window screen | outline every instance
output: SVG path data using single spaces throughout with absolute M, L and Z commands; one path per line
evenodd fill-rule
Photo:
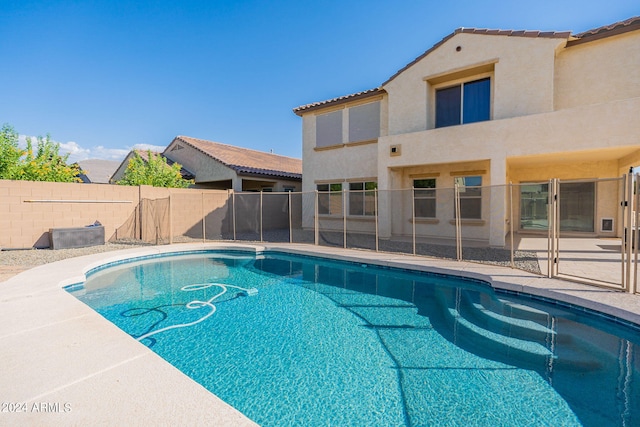
M 355 182 L 349 184 L 349 215 L 359 215 L 370 216 L 375 215 L 376 210 L 375 203 L 375 190 L 377 187 L 377 182 Z
M 374 102 L 350 108 L 349 111 L 349 141 L 352 142 L 372 140 L 378 138 L 380 133 L 380 102 Z
M 482 219 L 482 176 L 468 176 L 466 177 L 458 177 L 454 179 L 455 183 L 458 185 L 460 200 L 460 219 Z
M 418 218 L 436 218 L 436 180 L 432 178 L 429 179 L 419 179 L 413 181 L 414 193 L 414 204 L 415 216 Z
M 317 184 L 318 196 L 318 213 L 326 215 L 334 215 L 342 213 L 342 183 L 333 183 L 329 184 Z
M 316 147 L 324 147 L 342 144 L 342 110 L 316 116 Z

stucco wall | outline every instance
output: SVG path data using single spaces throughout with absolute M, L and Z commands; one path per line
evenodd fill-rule
M 384 86 L 388 94 L 389 122 L 389 134 L 393 135 L 421 131 L 434 127 L 433 96 L 434 92 L 429 81 L 434 81 L 438 85 L 453 83 L 460 81 L 456 75 L 464 72 L 465 68 L 485 68 L 491 64 L 493 69 L 489 71 L 482 69 L 482 75 L 492 74 L 492 119 L 500 119 L 552 111 L 553 107 L 554 61 L 556 49 L 565 43 L 565 39 L 532 38 L 467 34 L 462 33 L 454 36 Z M 453 77 L 450 81 L 446 78 L 449 72 Z M 471 76 L 464 76 L 463 80 L 468 80 Z
M 341 146 L 337 148 L 319 150 L 315 151 L 315 117 L 312 113 L 303 117 L 304 126 L 303 163 L 304 167 L 303 192 L 315 192 L 317 181 L 335 181 L 339 182 L 350 179 L 363 178 L 373 178 L 377 176 L 377 143 L 372 143 L 363 145 L 347 146 Z
M 587 43 L 579 44 L 559 50 L 556 62 L 555 89 L 555 105 L 557 109 L 571 108 L 576 106 L 601 103 L 610 101 L 636 97 L 640 97 L 640 36 L 640 32 L 636 31 Z
M 424 163 L 446 163 L 454 161 L 472 161 L 478 159 L 494 159 L 555 153 L 570 158 L 570 153 L 583 150 L 592 152 L 594 159 L 599 157 L 598 150 L 613 149 L 624 146 L 628 150 L 635 150 L 640 144 L 640 121 L 636 117 L 640 109 L 640 97 L 618 101 L 584 106 L 547 113 L 531 115 L 502 120 L 495 120 L 380 138 L 378 144 L 380 168 L 411 166 Z M 390 146 L 399 144 L 402 148 L 402 156 L 389 156 Z M 499 184 L 507 182 L 497 182 L 493 184 Z
M 466 221 L 464 237 L 477 240 L 489 240 L 490 208 L 491 192 L 504 192 L 503 188 L 490 189 L 491 178 L 489 173 L 491 169 L 490 161 L 483 160 L 473 162 L 424 165 L 405 168 L 399 171 L 395 184 L 403 191 L 391 190 L 391 203 L 392 235 L 411 235 L 413 228 L 412 220 L 413 210 L 412 188 L 414 179 L 431 178 L 436 179 L 436 217 L 428 219 L 417 219 L 415 227 L 417 236 L 431 236 L 455 238 L 454 214 L 454 178 L 461 175 L 451 175 L 468 171 L 470 175 L 482 176 L 483 195 L 482 204 L 482 221 Z

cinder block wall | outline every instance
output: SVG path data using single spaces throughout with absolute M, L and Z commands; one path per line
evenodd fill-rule
M 116 240 L 116 230 L 134 215 L 141 199 L 160 199 L 172 196 L 173 236 L 189 233 L 197 229 L 202 220 L 202 194 L 205 193 L 205 213 L 226 208 L 228 201 L 228 192 L 218 190 L 176 189 L 157 188 L 146 186 L 139 187 L 99 184 L 59 183 L 0 180 L 0 248 L 16 248 L 49 247 L 49 228 L 80 227 L 92 224 L 97 220 L 105 227 L 105 240 Z
M 127 219 L 134 212 L 139 200 L 139 188 L 113 185 L 18 181 L 0 180 L 0 210 L 2 214 L 0 221 L 0 247 L 5 248 L 49 247 L 48 232 L 50 228 L 67 227 L 82 227 L 93 223 L 97 220 L 105 226 L 105 239 L 109 239 L 115 234 L 115 229 Z
M 199 239 L 203 237 L 202 217 L 206 217 L 206 239 L 219 239 L 231 231 L 230 204 L 230 194 L 224 190 L 173 189 L 171 190 L 171 206 L 172 228 L 174 236 L 186 236 Z

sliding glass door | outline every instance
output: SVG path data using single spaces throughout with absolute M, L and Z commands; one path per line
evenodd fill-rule
M 560 184 L 559 190 L 560 208 L 560 231 L 587 232 L 594 232 L 595 216 L 595 182 L 566 182 Z M 520 186 L 520 230 L 548 230 L 548 184 L 524 184 Z
M 520 228 L 523 230 L 547 230 L 549 225 L 548 218 L 548 184 L 524 184 L 520 186 Z
M 595 200 L 595 182 L 573 182 L 571 183 L 560 183 L 559 192 L 559 200 L 560 231 L 590 232 L 594 232 Z

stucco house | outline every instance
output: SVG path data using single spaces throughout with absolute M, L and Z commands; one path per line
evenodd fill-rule
M 170 162 L 179 163 L 195 182 L 195 187 L 215 189 L 232 189 L 237 192 L 248 191 L 280 192 L 293 191 L 301 191 L 302 171 L 302 161 L 298 159 L 195 138 L 184 136 L 176 136 L 161 154 Z M 116 181 L 124 171 L 128 163 L 129 155 L 111 180 Z
M 134 157 L 136 153 L 140 156 L 145 163 L 149 160 L 149 150 L 143 150 L 137 149 L 129 152 L 123 161 L 119 165 L 109 180 L 109 183 L 114 184 L 123 177 L 130 160 Z M 183 178 L 189 180 L 194 178 L 193 173 L 182 167 L 180 172 Z M 166 157 L 161 153 L 155 152 L 153 151 L 151 152 L 154 156 L 159 155 L 165 158 L 168 166 L 173 165 L 174 161 Z
M 302 118 L 304 179 L 303 192 L 317 191 L 328 200 L 319 204 L 319 219 L 328 220 L 341 212 L 339 191 L 348 190 L 346 214 L 365 225 L 375 209 L 362 207 L 362 196 L 354 191 L 378 189 L 378 230 L 381 238 L 411 234 L 412 226 L 420 236 L 454 237 L 453 184 L 461 189 L 460 219 L 468 236 L 500 247 L 508 234 L 509 182 L 515 185 L 513 225 L 518 232 L 535 232 L 546 227 L 548 184 L 553 177 L 565 181 L 562 185 L 565 214 L 560 231 L 593 236 L 613 236 L 622 233 L 619 221 L 611 228 L 608 219 L 617 217 L 615 198 L 622 190 L 616 181 L 611 183 L 597 179 L 621 177 L 630 167 L 640 165 L 640 16 L 581 33 L 501 30 L 458 28 L 376 88 L 295 108 L 293 112 Z M 395 197 L 402 188 L 415 193 L 415 200 Z

